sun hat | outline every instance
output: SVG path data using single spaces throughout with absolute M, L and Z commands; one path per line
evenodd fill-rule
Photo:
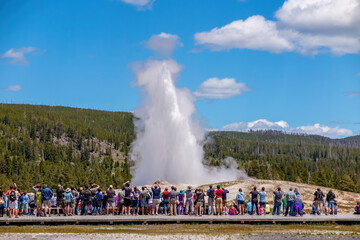
M 70 188 L 68 188 L 67 187 L 66 192 L 70 192 Z
M 180 195 L 184 194 L 184 191 L 182 190 L 181 189 L 179 193 Z

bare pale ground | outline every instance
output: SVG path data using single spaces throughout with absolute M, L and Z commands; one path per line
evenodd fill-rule
M 360 235 L 360 226 L 358 225 L 307 225 L 239 225 L 219 224 L 215 225 L 203 224 L 194 224 L 190 225 L 184 224 L 179 225 L 173 224 L 166 224 L 164 225 L 128 225 L 106 226 L 42 226 L 4 227 L 0 228 L 0 239 L 81 239 L 176 239 L 257 239 L 307 239 L 311 240 L 318 239 L 359 239 Z
M 271 180 L 265 180 L 249 179 L 247 180 L 233 181 L 229 182 L 217 183 L 212 184 L 215 189 L 217 184 L 219 184 L 229 190 L 228 201 L 233 200 L 235 203 L 236 194 L 238 193 L 238 189 L 241 188 L 246 195 L 246 200 L 249 201 L 250 192 L 255 185 L 260 192 L 262 187 L 265 187 L 265 191 L 267 192 L 267 200 L 271 206 L 273 203 L 273 196 L 272 191 L 276 188 L 280 186 L 283 192 L 287 192 L 290 187 L 297 188 L 301 195 L 303 202 L 305 206 L 305 212 L 307 209 L 307 213 L 310 213 L 311 207 L 313 205 L 314 193 L 318 187 L 322 190 L 325 195 L 331 189 L 319 186 L 285 181 Z M 336 200 L 338 204 L 339 213 L 353 213 L 355 205 L 360 199 L 360 194 L 332 189 L 336 196 Z M 187 189 L 188 185 L 184 184 L 172 184 L 165 181 L 159 181 L 161 186 L 162 190 L 166 187 L 177 186 L 177 191 Z M 204 191 L 207 191 L 209 185 L 202 185 Z M 194 189 L 200 186 L 192 185 Z

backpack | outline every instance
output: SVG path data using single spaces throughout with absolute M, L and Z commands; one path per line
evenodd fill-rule
M 16 195 L 15 191 L 11 191 L 9 195 L 10 202 L 11 201 L 13 202 L 16 201 Z
M 322 200 L 323 194 L 321 191 L 317 191 L 316 194 L 316 200 Z
M 214 190 L 215 189 L 210 189 L 209 194 L 209 198 L 214 198 L 215 197 Z

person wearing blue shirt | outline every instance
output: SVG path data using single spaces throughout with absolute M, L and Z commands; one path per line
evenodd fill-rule
M 266 188 L 262 187 L 262 191 L 260 193 L 259 191 L 260 201 L 260 210 L 261 214 L 265 214 L 264 215 L 266 214 L 265 210 L 266 204 L 266 194 L 265 189 Z
M 63 195 L 65 199 L 66 208 L 66 212 L 64 214 L 69 216 L 70 215 L 71 217 L 71 212 L 70 212 L 72 208 L 72 201 L 74 197 L 72 193 L 71 192 L 70 188 L 67 188 L 64 194 Z
M 49 218 L 51 215 L 51 200 L 50 202 L 52 195 L 53 197 L 53 192 L 50 188 L 49 189 L 45 183 L 41 192 L 43 197 L 44 211 L 45 217 L 47 213 L 48 210 Z
M 238 205 L 239 210 L 239 214 L 243 215 L 244 213 L 245 196 L 245 195 L 241 188 L 240 187 L 239 191 L 236 196 L 236 201 Z
M 155 215 L 155 214 L 157 215 L 159 210 L 161 194 L 161 190 L 160 186 L 156 183 L 154 183 L 151 187 L 151 189 L 153 193 L 152 214 Z
M 248 203 L 247 202 L 248 214 L 251 214 L 249 215 L 253 214 L 252 207 L 252 203 L 250 199 Z
M 95 214 L 97 214 L 99 210 L 99 216 L 100 215 L 102 215 L 102 204 L 104 195 L 102 194 L 101 189 L 102 188 L 98 188 L 98 192 L 96 194 L 96 199 L 97 203 L 96 205 Z
M 223 214 L 225 214 L 226 215 L 228 211 L 227 202 L 227 195 L 229 192 L 227 189 L 223 188 L 222 187 L 223 192 L 222 196 L 223 204 Z

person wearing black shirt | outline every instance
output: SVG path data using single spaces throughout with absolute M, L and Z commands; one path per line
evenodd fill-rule
M 82 204 L 83 212 L 82 210 L 83 215 L 87 215 L 88 214 L 88 210 L 91 198 L 91 192 L 88 188 L 88 186 L 85 186 L 84 189 L 85 190 L 81 193 L 82 197 Z
M 256 208 L 256 214 L 259 215 L 258 202 L 258 197 L 259 193 L 256 189 L 256 185 L 253 189 L 254 190 L 250 192 L 251 198 L 252 210 L 252 214 L 254 214 L 254 204 Z
M 60 216 L 60 206 L 64 214 L 65 205 L 64 196 L 63 197 L 64 191 L 63 186 L 59 185 L 58 186 L 56 192 L 56 197 L 57 205 L 56 203 L 57 211 L 58 216 Z

